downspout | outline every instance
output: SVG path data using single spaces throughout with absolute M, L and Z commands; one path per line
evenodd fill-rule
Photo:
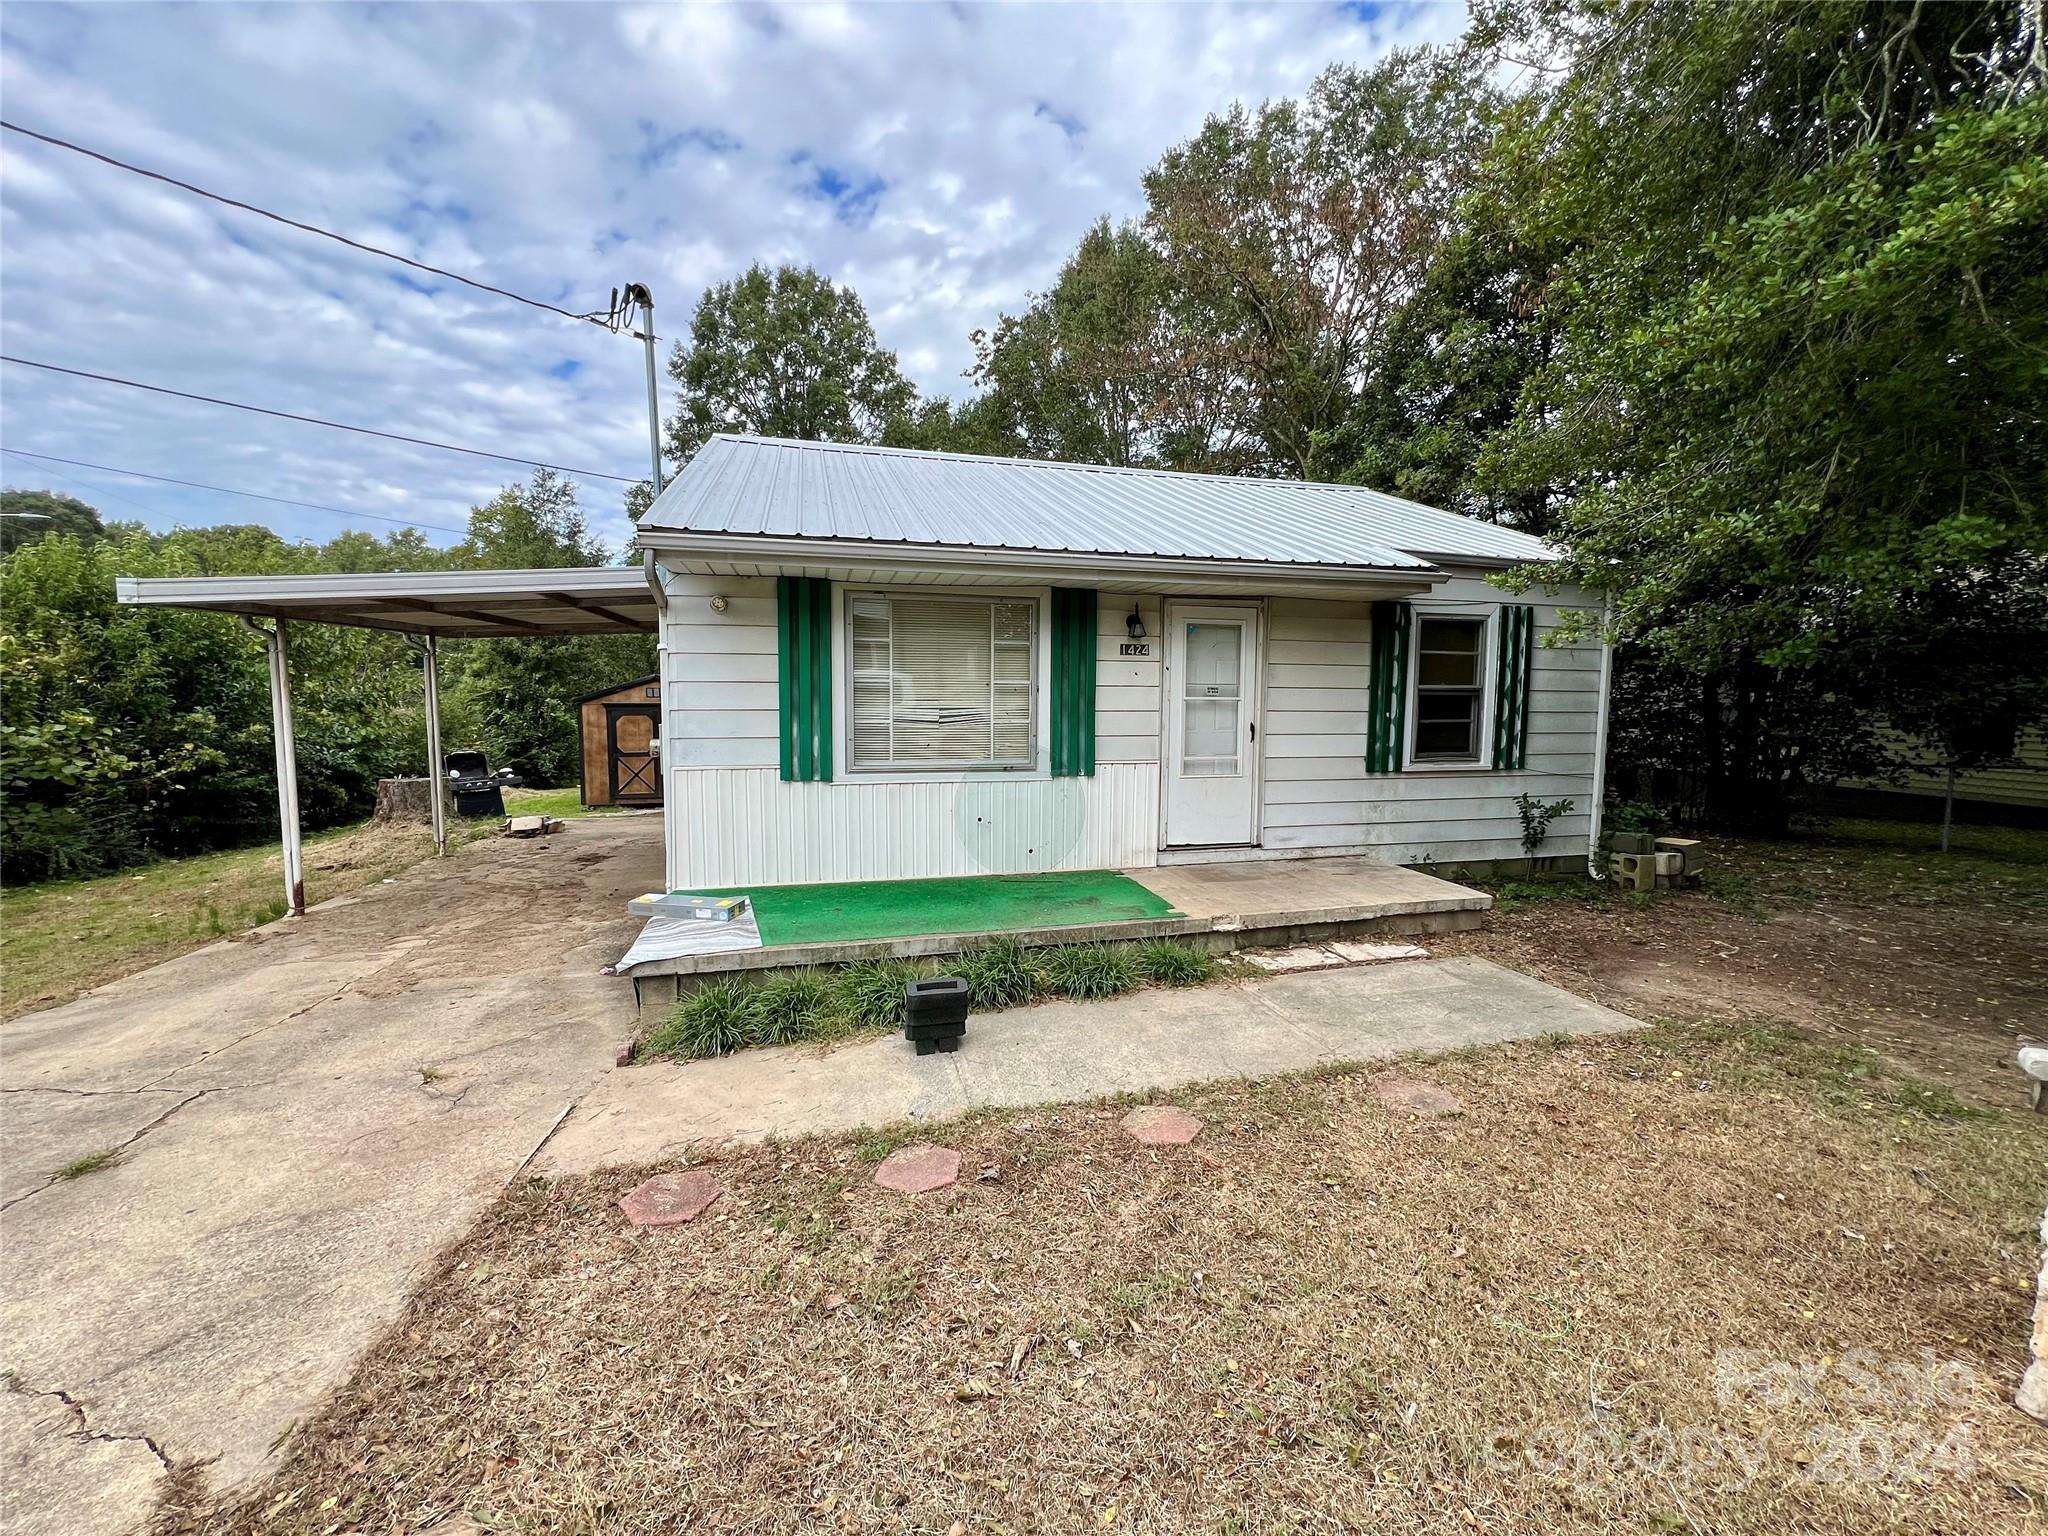
M 1596 731 L 1587 869 L 1589 879 L 1604 881 L 1607 871 L 1603 866 L 1600 854 L 1602 839 L 1610 698 L 1613 658 L 1612 626 L 1614 609 L 1612 592 L 1603 598 L 1601 622 L 1601 640 L 1602 644 L 1596 717 Z
M 667 667 L 669 652 L 667 630 L 669 606 L 664 577 L 653 549 L 641 550 L 644 575 L 655 605 L 657 621 L 657 675 L 661 691 L 661 715 L 656 739 L 661 749 L 660 770 L 663 780 L 662 810 L 664 849 L 664 893 L 677 889 L 681 862 L 676 844 L 678 830 L 675 813 L 667 724 L 672 693 Z

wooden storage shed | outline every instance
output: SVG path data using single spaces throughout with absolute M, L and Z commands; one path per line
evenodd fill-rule
M 586 806 L 660 806 L 663 802 L 660 750 L 660 687 L 658 673 L 633 680 L 578 700 L 582 803 Z

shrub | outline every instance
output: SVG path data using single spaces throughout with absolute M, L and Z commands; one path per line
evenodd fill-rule
M 686 1060 L 726 1054 L 760 1042 L 750 986 L 732 977 L 709 982 L 677 1005 L 668 1021 L 649 1036 L 646 1053 Z
M 759 1043 L 777 1045 L 818 1038 L 832 1032 L 838 1001 L 832 981 L 817 971 L 807 969 L 770 978 L 752 989 L 751 1010 Z
M 1032 999 L 1039 991 L 1039 979 L 1026 948 L 1012 936 L 1002 936 L 959 955 L 951 966 L 951 972 L 967 982 L 971 1007 L 978 1009 L 999 1009 L 1016 1006 Z
M 1138 965 L 1127 945 L 1067 945 L 1047 951 L 1040 961 L 1039 971 L 1051 988 L 1071 998 L 1089 1000 L 1111 996 L 1135 988 L 1139 979 Z
M 1219 968 L 1214 956 L 1174 940 L 1161 939 L 1148 942 L 1138 947 L 1135 957 L 1138 968 L 1146 980 L 1158 984 L 1173 986 L 1195 985 L 1211 980 Z
M 1568 814 L 1574 809 L 1574 801 L 1568 798 L 1546 803 L 1540 802 L 1531 794 L 1521 793 L 1515 800 L 1521 825 L 1521 845 L 1525 855 L 1533 858 L 1547 838 L 1551 823 L 1559 816 Z
M 857 961 L 840 972 L 834 983 L 840 1011 L 850 1022 L 863 1027 L 894 1027 L 902 1023 L 905 988 L 926 973 L 918 961 L 899 959 Z

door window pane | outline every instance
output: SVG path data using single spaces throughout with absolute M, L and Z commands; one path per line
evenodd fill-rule
M 1240 624 L 1187 624 L 1183 657 L 1181 773 L 1187 777 L 1225 777 L 1240 774 L 1241 712 L 1241 684 L 1244 631 Z

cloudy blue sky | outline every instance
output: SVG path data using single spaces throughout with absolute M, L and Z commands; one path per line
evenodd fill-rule
M 652 286 L 665 336 L 682 330 L 698 293 L 753 261 L 809 263 L 860 292 L 882 337 L 925 391 L 962 395 L 970 332 L 1045 285 L 1093 218 L 1137 211 L 1143 169 L 1230 101 L 1295 93 L 1332 60 L 1369 61 L 1392 47 L 1453 37 L 1465 23 L 1460 5 L 798 5 L 785 7 L 550 5 L 58 5 L 15 0 L 0 11 L 0 101 L 7 119 L 570 309 L 599 305 L 624 280 Z M 9 354 L 630 477 L 646 473 L 644 374 L 635 344 L 229 210 L 11 134 L 0 135 L 0 338 Z M 5 484 L 55 487 L 154 526 L 260 520 L 297 539 L 390 528 L 369 514 L 459 529 L 468 507 L 523 473 L 518 468 L 0 366 L 0 445 L 348 508 L 351 519 L 5 456 Z M 626 537 L 618 484 L 586 480 L 583 501 L 615 546 Z

